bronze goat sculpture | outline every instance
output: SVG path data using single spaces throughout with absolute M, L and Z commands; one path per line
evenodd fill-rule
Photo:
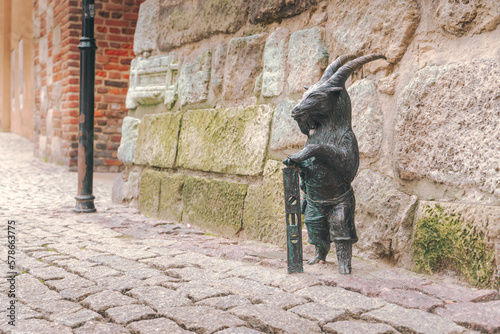
M 352 244 L 358 240 L 354 223 L 355 200 L 351 184 L 357 172 L 359 164 L 359 153 L 357 141 L 351 126 L 351 102 L 344 83 L 352 73 L 367 63 L 377 59 L 387 59 L 382 55 L 374 54 L 357 58 L 353 55 L 341 56 L 328 66 L 319 82 L 307 89 L 302 100 L 292 109 L 292 116 L 301 130 L 308 138 L 303 149 L 297 153 L 289 156 L 283 163 L 288 166 L 295 165 L 300 169 L 301 189 L 306 194 L 302 206 L 309 237 L 309 243 L 315 245 L 315 256 L 309 260 L 307 264 L 324 263 L 330 248 L 330 243 L 335 242 L 340 274 L 351 274 Z

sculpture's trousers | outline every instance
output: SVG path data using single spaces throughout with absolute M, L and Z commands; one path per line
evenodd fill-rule
M 307 228 L 309 239 L 309 243 L 322 248 L 327 248 L 331 242 L 342 241 L 349 241 L 354 244 L 358 240 L 354 223 L 355 198 L 351 188 L 348 192 L 338 198 L 326 201 L 313 201 L 308 198 L 305 213 L 305 223 Z

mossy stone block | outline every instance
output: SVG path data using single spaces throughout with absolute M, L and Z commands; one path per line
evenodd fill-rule
M 161 172 L 156 170 L 148 169 L 144 169 L 141 174 L 139 186 L 139 209 L 141 213 L 148 217 L 157 217 L 160 199 Z
M 139 135 L 136 148 L 135 157 L 135 163 L 141 165 L 160 167 L 174 167 L 175 163 L 180 125 L 182 113 L 166 113 L 150 115 L 146 115 L 143 119 L 139 127 Z
M 245 237 L 275 244 L 284 247 L 286 244 L 286 231 L 285 216 L 284 193 L 282 167 L 284 166 L 281 161 L 272 160 L 268 160 L 265 167 L 264 172 L 263 179 L 260 184 L 250 185 L 247 193 L 243 218 L 243 224 L 245 233 Z
M 195 176 L 186 176 L 182 192 L 183 196 L 183 212 L 182 221 L 186 223 L 191 223 L 203 228 L 207 229 L 215 234 L 227 237 L 232 237 L 241 229 L 242 225 L 244 201 L 247 190 L 247 185 L 242 183 L 207 178 Z
M 419 206 L 417 214 L 414 235 L 414 261 L 416 270 L 431 273 L 446 269 L 450 269 L 459 273 L 470 283 L 479 287 L 494 287 L 499 285 L 498 276 L 498 269 L 495 263 L 495 257 L 499 257 L 498 250 L 495 255 L 495 244 L 499 242 L 497 233 L 500 215 L 500 206 L 491 206 L 422 201 Z
M 262 173 L 273 111 L 271 107 L 264 105 L 257 106 L 196 110 L 188 111 L 183 118 L 179 141 L 178 166 L 188 169 L 243 175 L 257 175 Z
M 182 217 L 183 203 L 182 194 L 185 176 L 182 174 L 176 174 L 165 172 L 160 176 L 161 180 L 159 201 L 158 218 L 163 219 L 170 219 L 180 223 Z

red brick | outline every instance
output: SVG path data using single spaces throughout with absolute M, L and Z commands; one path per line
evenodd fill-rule
M 105 50 L 105 54 L 109 55 L 122 56 L 128 56 L 128 51 L 122 50 L 114 50 L 110 49 L 112 50 Z
M 105 165 L 113 165 L 120 166 L 121 164 L 122 163 L 118 160 L 105 160 Z
M 129 23 L 127 22 L 122 21 L 118 20 L 106 19 L 105 23 L 106 23 L 107 26 L 114 26 L 125 27 L 129 27 Z

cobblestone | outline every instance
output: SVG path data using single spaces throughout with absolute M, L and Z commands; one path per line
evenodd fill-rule
M 306 267 L 304 274 L 287 275 L 284 250 L 270 245 L 205 235 L 199 230 L 173 222 L 157 220 L 141 216 L 136 208 L 113 204 L 111 200 L 111 177 L 104 175 L 94 174 L 94 191 L 97 214 L 77 214 L 73 213 L 78 175 L 66 171 L 63 167 L 45 163 L 33 157 L 31 142 L 12 134 L 0 132 L 0 192 L 5 195 L 0 202 L 0 212 L 10 220 L 15 220 L 17 228 L 16 270 L 20 273 L 16 278 L 17 317 L 15 331 L 6 321 L 6 306 L 9 301 L 5 293 L 9 287 L 2 272 L 0 307 L 0 333 L 52 334 L 189 333 L 247 334 L 258 333 L 355 333 L 360 327 L 364 333 L 390 333 L 394 330 L 406 333 L 468 333 L 471 328 L 486 334 L 500 331 L 498 291 L 473 289 L 431 277 L 426 277 L 367 260 L 353 259 L 353 276 L 337 275 L 336 262 Z M 0 251 L 0 266 L 6 268 L 6 250 L 4 246 Z

